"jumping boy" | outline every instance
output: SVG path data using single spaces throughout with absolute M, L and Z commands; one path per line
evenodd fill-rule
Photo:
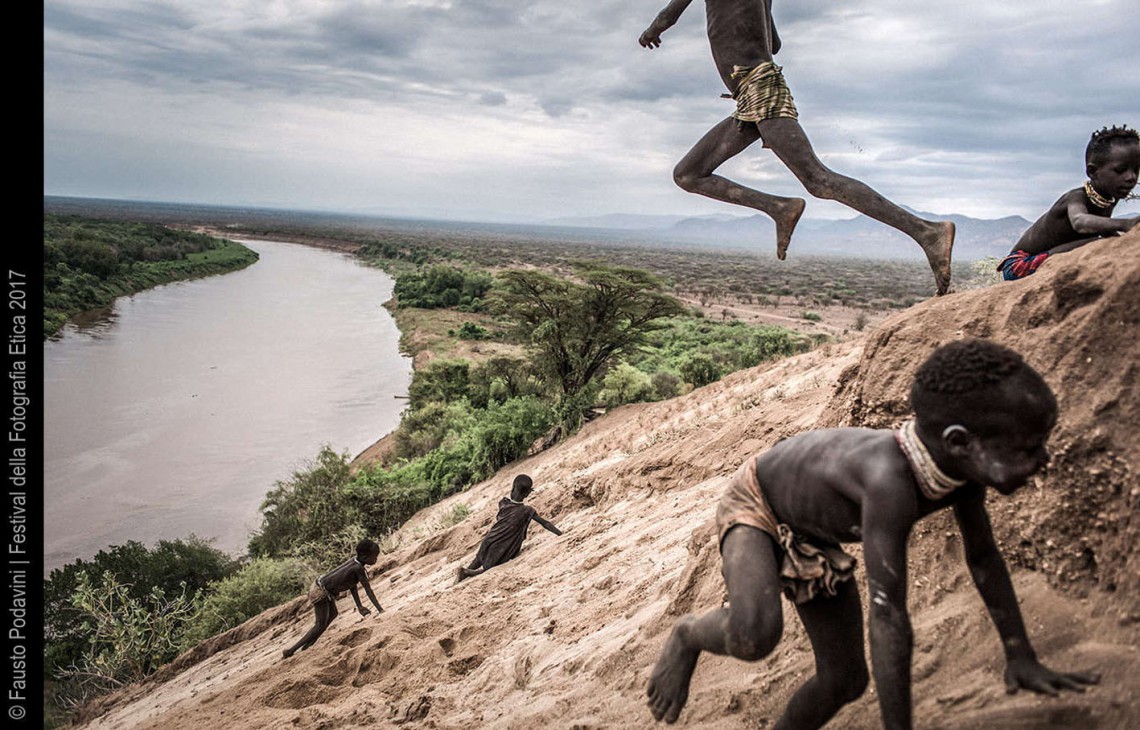
M 357 589 L 357 584 L 362 585 L 378 614 L 383 612 L 371 588 L 365 566 L 374 565 L 378 560 L 380 549 L 376 542 L 366 539 L 356 545 L 356 556 L 346 561 L 328 573 L 316 579 L 308 595 L 309 602 L 313 607 L 315 615 L 315 625 L 293 646 L 283 651 L 283 657 L 288 658 L 298 651 L 309 648 L 325 631 L 338 614 L 335 600 L 346 590 L 350 591 L 360 614 L 364 617 L 371 612 L 362 605 Z
M 716 513 L 728 605 L 699 616 L 683 616 L 675 626 L 652 673 L 647 691 L 653 717 L 674 723 L 686 701 L 691 677 L 702 650 L 755 662 L 773 651 L 783 633 L 780 587 L 795 605 L 813 647 L 817 672 L 793 695 L 775 729 L 821 728 L 844 705 L 860 697 L 868 684 L 860 600 L 853 577 L 854 559 L 839 548 L 840 543 L 862 541 L 870 594 L 870 639 L 872 668 L 884 725 L 888 730 L 912 727 L 911 674 L 913 635 L 907 612 L 907 539 L 916 520 L 951 506 L 958 523 L 970 572 L 1001 638 L 1007 662 L 1005 681 L 1010 692 L 1022 687 L 1051 695 L 1098 681 L 1095 675 L 1057 673 L 1040 664 L 1028 638 L 1009 575 L 996 545 L 985 506 L 986 484 L 1007 496 L 1022 486 L 1048 459 L 1045 443 L 1057 417 L 1056 400 L 1046 383 L 1016 352 L 984 340 L 966 340 L 942 346 L 918 369 L 910 394 L 915 417 L 896 431 L 853 428 L 821 430 L 797 435 L 746 461 L 729 484 Z
M 557 527 L 537 514 L 536 509 L 522 503 L 533 490 L 533 480 L 527 475 L 521 474 L 514 478 L 510 497 L 501 498 L 495 521 L 481 543 L 476 556 L 468 566 L 459 568 L 457 582 L 480 574 L 491 568 L 514 558 L 520 553 L 531 519 L 555 535 L 563 534 Z
M 781 70 L 772 60 L 782 45 L 771 16 L 771 0 L 706 0 L 707 31 L 716 68 L 737 104 L 735 113 L 712 128 L 679 162 L 674 171 L 674 181 L 686 191 L 758 210 L 770 216 L 776 224 L 777 257 L 784 260 L 791 236 L 806 204 L 801 198 L 787 198 L 759 192 L 714 174 L 719 166 L 761 139 L 815 197 L 836 200 L 913 238 L 923 250 L 934 273 L 938 294 L 944 294 L 950 283 L 954 224 L 923 220 L 900 208 L 860 181 L 837 174 L 820 162 L 798 121 L 798 114 Z M 661 34 L 674 25 L 692 0 L 671 0 L 639 38 L 640 45 L 650 50 L 661 46 Z
M 1136 185 L 1140 168 L 1140 136 L 1133 128 L 1112 126 L 1103 128 L 1093 133 L 1085 151 L 1087 181 L 1083 186 L 1066 192 L 1021 237 L 1010 253 L 997 267 L 1005 280 L 1020 279 L 1033 273 L 1049 256 L 1073 250 L 1095 240 L 1124 233 L 1140 223 L 1140 218 L 1111 218 L 1116 202 L 1129 195 Z

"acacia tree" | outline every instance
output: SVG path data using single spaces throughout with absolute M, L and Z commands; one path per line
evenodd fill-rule
M 569 402 L 592 382 L 616 356 L 634 349 L 644 342 L 646 334 L 660 327 L 662 318 L 683 314 L 683 308 L 675 299 L 663 293 L 661 279 L 645 271 L 627 267 L 614 267 L 597 263 L 579 263 L 574 265 L 575 279 L 559 278 L 538 270 L 510 270 L 500 274 L 498 286 L 492 298 L 494 306 L 514 322 L 518 333 L 529 343 L 533 365 L 544 378 L 558 388 L 560 401 Z

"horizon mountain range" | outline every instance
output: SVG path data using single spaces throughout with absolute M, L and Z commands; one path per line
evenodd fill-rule
M 762 214 L 743 216 L 728 214 L 697 216 L 642 215 L 617 213 L 597 216 L 566 217 L 544 220 L 543 224 L 565 228 L 593 229 L 600 231 L 620 231 L 627 235 L 635 234 L 665 236 L 672 240 L 703 244 L 716 243 L 734 248 L 741 245 L 753 248 L 759 242 L 775 242 L 775 227 L 770 218 Z M 801 219 L 792 238 L 790 250 L 800 254 L 831 256 L 868 256 L 880 258 L 922 258 L 922 251 L 904 234 L 863 214 L 847 219 Z M 995 219 L 980 219 L 958 214 L 942 215 L 905 208 L 911 213 L 929 220 L 954 222 L 956 227 L 955 258 L 971 260 L 1005 256 L 1030 225 L 1030 221 L 1016 215 Z
M 342 224 L 364 230 L 395 228 L 429 229 L 437 227 L 451 234 L 464 231 L 473 235 L 521 235 L 559 240 L 607 240 L 620 245 L 711 248 L 741 252 L 774 251 L 775 225 L 765 214 L 745 216 L 726 213 L 698 216 L 613 213 L 594 216 L 559 217 L 524 223 L 435 220 L 337 212 L 70 197 L 44 195 L 45 212 L 112 215 L 160 220 L 190 220 L 209 219 L 218 224 L 288 222 L 295 224 L 318 221 L 324 224 Z M 906 235 L 864 215 L 846 219 L 801 218 L 788 251 L 794 255 L 923 260 L 923 253 Z M 907 209 L 925 219 L 954 221 L 957 230 L 953 256 L 958 261 L 1005 256 L 1031 222 L 1017 215 L 996 219 L 979 219 L 957 214 L 944 215 Z

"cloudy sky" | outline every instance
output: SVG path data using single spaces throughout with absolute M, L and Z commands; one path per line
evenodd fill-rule
M 696 0 L 655 51 L 641 49 L 636 39 L 667 0 L 117 0 L 46 0 L 44 7 L 44 194 L 280 207 L 479 220 L 528 220 L 613 213 L 700 215 L 740 210 L 682 192 L 671 181 L 671 167 L 708 128 L 731 112 L 707 50 L 702 1 Z M 867 182 L 897 202 L 922 210 L 987 217 L 1039 215 L 1061 192 L 1084 181 L 1083 148 L 1092 130 L 1108 123 L 1140 124 L 1140 17 L 1132 0 L 965 0 L 939 4 L 901 0 L 774 0 L 774 15 L 785 46 L 779 55 L 806 131 L 826 165 Z M 758 144 L 720 169 L 732 179 L 782 195 L 804 195 L 797 181 Z M 845 217 L 851 214 L 836 204 L 810 203 L 808 216 Z M 1140 211 L 1131 201 L 1120 212 Z

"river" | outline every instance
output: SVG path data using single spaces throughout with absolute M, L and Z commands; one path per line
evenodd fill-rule
M 132 539 L 147 543 L 197 534 L 230 553 L 240 553 L 259 522 L 257 508 L 268 489 L 316 456 L 323 443 L 354 455 L 397 426 L 411 376 L 411 361 L 398 352 L 399 331 L 382 303 L 390 297 L 394 282 L 389 276 L 344 254 L 296 244 L 258 241 L 244 243 L 262 256 L 258 263 L 233 273 L 163 286 L 117 300 L 111 309 L 67 326 L 61 338 L 44 343 L 45 439 L 45 570 L 93 555 L 97 550 Z

